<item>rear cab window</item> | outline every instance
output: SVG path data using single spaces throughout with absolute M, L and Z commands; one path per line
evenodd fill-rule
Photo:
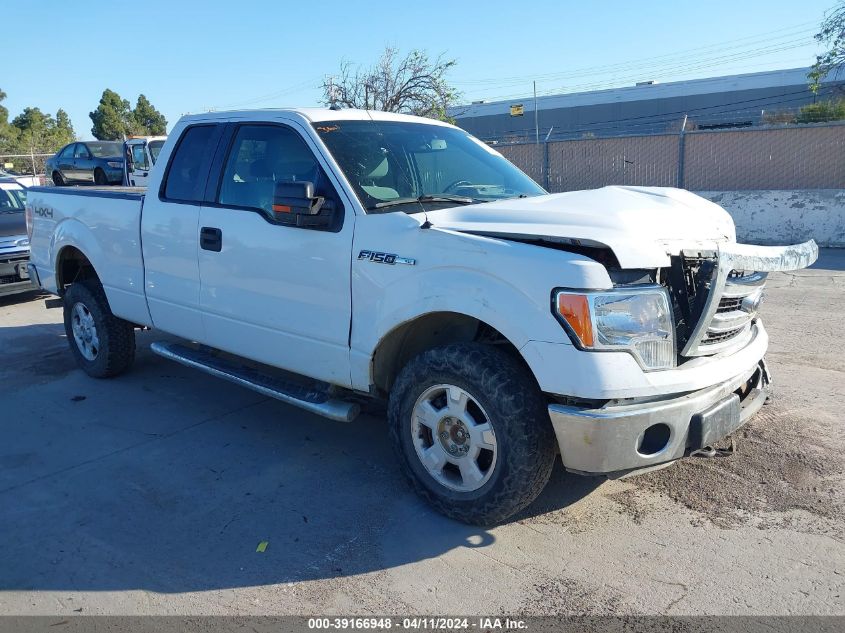
M 197 124 L 187 128 L 181 136 L 169 162 L 160 194 L 160 198 L 165 201 L 188 203 L 202 203 L 211 161 L 219 140 L 221 124 Z

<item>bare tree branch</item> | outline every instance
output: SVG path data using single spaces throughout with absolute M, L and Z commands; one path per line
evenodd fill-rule
M 826 14 L 825 19 L 821 25 L 820 30 L 815 36 L 815 40 L 829 45 L 828 51 L 818 56 L 809 75 L 811 91 L 818 92 L 821 83 L 826 76 L 836 80 L 836 75 L 845 65 L 845 1 L 840 0 L 839 4 Z
M 367 68 L 356 66 L 346 60 L 341 62 L 339 75 L 323 83 L 323 104 L 345 107 L 378 110 L 411 114 L 444 120 L 448 120 L 447 108 L 456 102 L 459 95 L 446 80 L 447 73 L 456 64 L 455 60 L 447 59 L 442 53 L 432 61 L 425 51 L 413 50 L 403 57 L 395 47 L 387 46 L 374 66 Z

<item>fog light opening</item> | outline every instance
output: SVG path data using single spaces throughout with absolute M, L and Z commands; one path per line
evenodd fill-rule
M 665 449 L 669 442 L 671 435 L 671 430 L 669 426 L 663 423 L 658 423 L 647 428 L 641 437 L 637 450 L 640 455 L 647 456 L 655 455 Z

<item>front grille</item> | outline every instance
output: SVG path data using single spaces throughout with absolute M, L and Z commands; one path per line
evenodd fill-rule
M 3 276 L 0 276 L 0 284 L 6 284 L 15 283 L 21 280 L 17 276 L 11 275 L 7 275 Z
M 707 332 L 701 341 L 700 345 L 713 345 L 731 340 L 743 332 L 747 328 L 741 327 L 725 332 L 717 333 Z
M 717 313 L 722 313 L 736 311 L 741 309 L 743 298 L 741 297 L 723 297 L 720 301 L 719 305 L 717 309 Z
M 670 282 L 676 314 L 676 327 L 682 357 L 690 357 L 713 354 L 744 344 L 751 329 L 751 325 L 756 316 L 766 277 L 765 273 L 726 269 L 730 264 L 729 260 L 721 261 L 718 253 L 684 253 L 680 262 L 673 264 L 673 275 Z

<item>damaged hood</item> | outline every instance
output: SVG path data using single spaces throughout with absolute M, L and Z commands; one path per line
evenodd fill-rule
M 671 188 L 610 186 L 599 189 L 506 200 L 430 211 L 426 214 L 434 227 L 493 237 L 540 240 L 590 246 L 605 246 L 611 248 L 623 269 L 667 266 L 669 254 L 677 254 L 681 249 L 716 248 L 716 243 L 735 242 L 735 228 L 731 216 L 721 207 L 685 190 Z

